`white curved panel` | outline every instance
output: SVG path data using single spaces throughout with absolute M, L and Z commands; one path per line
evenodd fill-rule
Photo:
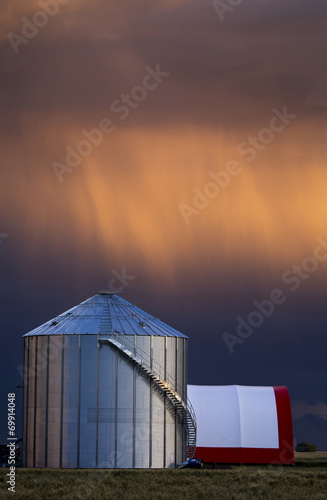
M 220 386 L 200 386 L 188 385 L 188 396 L 196 413 L 197 423 L 197 447 L 247 448 L 279 448 L 278 424 L 276 401 L 273 387 Z
M 273 387 L 254 387 L 236 386 L 237 388 L 240 412 L 241 420 L 240 419 L 241 433 L 241 447 L 246 448 L 279 448 L 278 424 L 276 402 L 275 395 Z

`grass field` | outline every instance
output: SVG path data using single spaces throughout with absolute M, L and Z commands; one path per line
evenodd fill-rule
M 16 476 L 16 493 L 7 492 L 6 477 L 8 469 L 0 469 L 0 498 L 26 499 L 37 500 L 59 499 L 63 500 L 84 499 L 98 500 L 103 499 L 168 499 L 202 499 L 206 500 L 217 499 L 221 500 L 228 499 L 262 499 L 266 500 L 289 499 L 316 499 L 323 500 L 327 499 L 327 452 L 297 453 L 295 466 L 233 466 L 229 468 L 190 470 L 117 470 L 33 469 L 18 469 Z

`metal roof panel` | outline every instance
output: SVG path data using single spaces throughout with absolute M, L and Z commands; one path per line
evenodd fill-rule
M 82 334 L 87 334 L 116 335 L 120 334 L 129 335 L 150 335 L 179 337 L 188 338 L 186 336 L 130 303 L 115 294 L 109 293 L 98 293 L 80 304 L 68 310 L 24 335 L 24 336 L 47 335 Z

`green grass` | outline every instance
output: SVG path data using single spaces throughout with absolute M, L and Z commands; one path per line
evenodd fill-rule
M 294 500 L 310 499 L 327 500 L 327 452 L 296 454 L 296 465 L 284 467 L 278 466 L 233 466 L 227 469 L 175 470 L 117 470 L 33 469 L 18 469 L 16 476 L 16 494 L 6 491 L 6 474 L 9 469 L 0 469 L 0 498 L 9 498 L 10 494 L 15 500 L 22 499 L 44 500 L 53 499 L 67 500 L 82 499 L 100 500 L 105 499 L 133 499 L 137 500 L 162 499 L 168 500 L 199 499 L 207 500 L 216 499 L 222 500 L 227 499 L 244 500 L 257 499 L 270 500 L 287 499 Z

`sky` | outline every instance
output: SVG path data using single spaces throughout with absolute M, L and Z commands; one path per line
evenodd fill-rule
M 291 397 L 295 442 L 307 441 L 327 451 L 326 287 L 327 267 L 326 147 L 327 95 L 326 47 L 327 3 L 323 0 L 226 0 L 222 1 L 192 0 L 110 0 L 2 0 L 0 38 L 0 135 L 1 157 L 0 187 L 1 401 L 4 409 L 7 394 L 23 383 L 19 373 L 23 352 L 22 335 L 101 290 L 120 290 L 124 298 L 189 336 L 189 384 L 287 385 Z M 6 438 L 6 412 L 1 411 L 0 438 Z M 21 389 L 16 390 L 19 408 Z

